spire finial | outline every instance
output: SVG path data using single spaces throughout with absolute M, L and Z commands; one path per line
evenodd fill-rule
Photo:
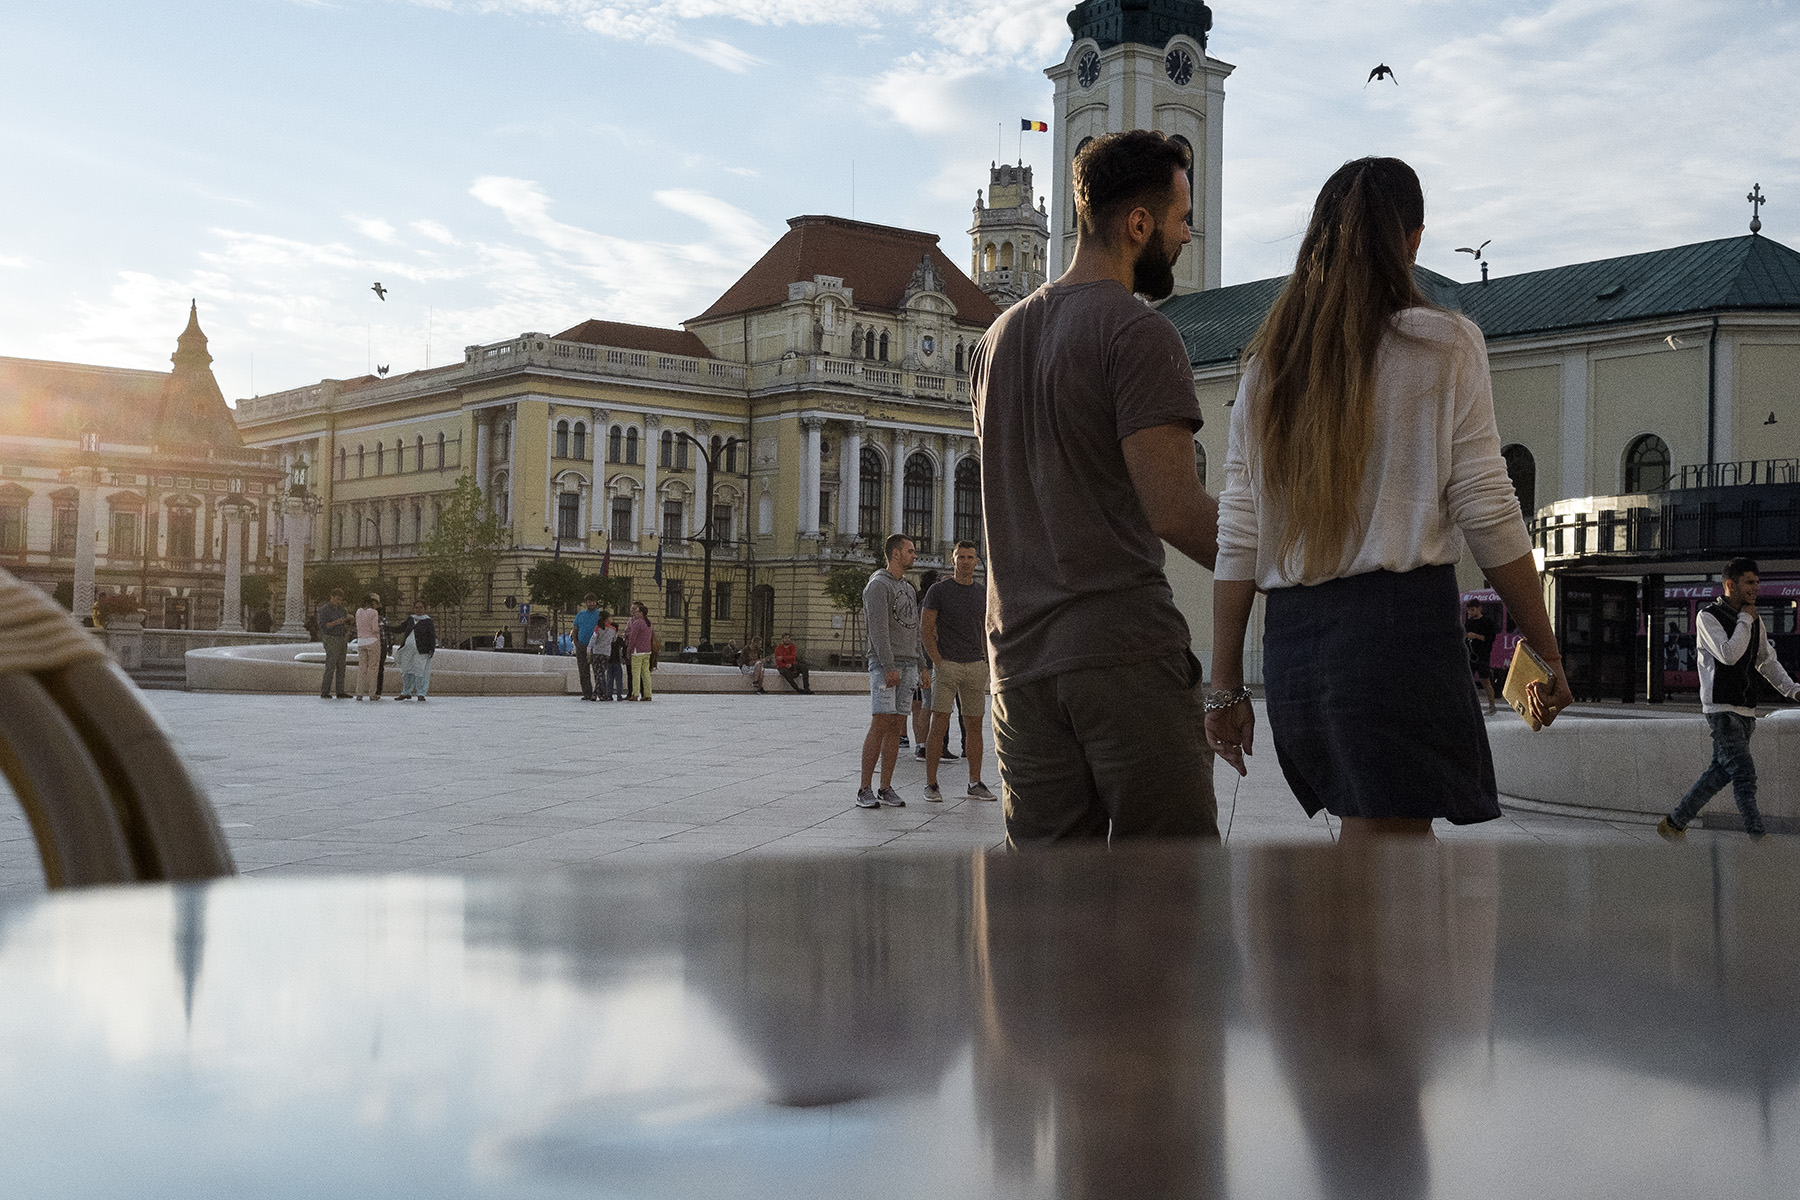
M 1755 183 L 1752 192 L 1746 196 L 1746 200 L 1752 205 L 1753 215 L 1749 228 L 1753 235 L 1759 234 L 1762 226 L 1759 213 L 1761 206 L 1767 202 L 1760 190 L 1760 183 Z

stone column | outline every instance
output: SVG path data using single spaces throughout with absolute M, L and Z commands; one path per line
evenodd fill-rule
M 890 461 L 891 475 L 891 513 L 888 533 L 902 532 L 904 528 L 904 478 L 907 449 L 904 431 L 895 431 L 893 438 L 893 450 Z
M 72 613 L 78 621 L 90 616 L 95 600 L 97 505 L 98 471 L 83 469 L 77 473 L 78 500 L 75 566 Z
M 278 633 L 291 636 L 306 636 L 305 622 L 304 570 L 310 531 L 310 515 L 305 500 L 290 497 L 285 504 L 283 528 L 288 554 L 284 622 Z
M 942 477 L 940 481 L 940 525 L 942 542 L 938 549 L 941 557 L 948 561 L 952 558 L 955 541 L 954 478 L 958 450 L 956 438 L 946 436 L 942 465 Z
M 838 531 L 840 536 L 853 538 L 859 536 L 860 474 L 860 461 L 862 424 L 853 422 L 848 424 L 845 434 L 841 441 L 839 511 Z
M 819 492 L 821 473 L 821 432 L 824 422 L 822 417 L 808 416 L 801 419 L 804 436 L 804 448 L 800 478 L 800 518 L 802 535 L 816 538 L 820 531 Z
M 691 515 L 689 522 L 691 534 L 705 531 L 714 536 L 718 536 L 718 531 L 710 529 L 711 514 L 708 497 L 710 480 L 707 442 L 711 426 L 710 421 L 695 421 L 695 435 L 701 444 L 698 448 L 698 459 L 696 465 L 696 500 L 697 512 Z
M 660 450 L 659 438 L 661 417 L 653 413 L 644 417 L 644 491 L 641 503 L 639 541 L 641 548 L 648 549 L 648 539 L 659 532 L 660 503 L 657 491 L 657 474 Z
M 491 415 L 484 411 L 477 411 L 474 416 L 475 424 L 475 479 L 483 495 L 486 496 L 490 485 L 491 469 Z
M 604 508 L 606 503 L 605 480 L 605 453 L 604 448 L 607 414 L 604 410 L 594 409 L 590 414 L 591 480 L 590 484 L 588 533 L 606 529 Z
M 220 508 L 224 526 L 224 593 L 220 620 L 217 627 L 219 631 L 243 632 L 241 592 L 244 512 L 243 505 L 229 501 Z

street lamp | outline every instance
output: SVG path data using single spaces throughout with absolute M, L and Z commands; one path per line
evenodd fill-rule
M 364 519 L 374 526 L 378 564 L 376 579 L 378 583 L 385 583 L 384 554 L 383 547 L 381 521 L 378 509 L 376 515 Z
M 711 593 L 712 552 L 715 545 L 724 544 L 726 540 L 717 536 L 712 528 L 714 492 L 717 484 L 720 458 L 740 443 L 747 444 L 744 439 L 733 436 L 711 449 L 692 434 L 684 430 L 676 430 L 677 435 L 692 442 L 708 465 L 708 488 L 703 500 L 705 520 L 700 536 L 688 539 L 701 545 L 703 549 L 703 586 L 702 593 L 701 644 L 710 646 L 712 610 Z
M 308 493 L 308 480 L 309 468 L 304 454 L 297 456 L 290 470 L 288 489 L 289 496 L 304 498 Z

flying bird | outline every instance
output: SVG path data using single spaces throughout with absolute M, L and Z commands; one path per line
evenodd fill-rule
M 1763 422 L 1764 426 L 1777 424 L 1776 414 L 1771 410 L 1766 420 Z
M 1368 78 L 1365 82 L 1365 89 L 1371 81 L 1372 83 L 1378 79 L 1389 79 L 1398 86 L 1397 77 L 1391 67 L 1384 63 L 1379 63 L 1370 73 Z
M 1458 247 L 1454 252 L 1467 253 L 1471 254 L 1474 258 L 1479 259 L 1484 251 L 1486 246 L 1491 243 L 1492 238 L 1484 241 L 1477 247 Z
M 1665 343 L 1673 350 L 1687 344 L 1683 341 L 1672 334 L 1664 338 Z
M 377 366 L 377 371 L 378 375 L 384 377 L 388 375 L 390 369 L 389 365 L 384 365 Z
M 377 295 L 384 303 L 387 291 L 381 283 L 378 281 L 373 284 L 372 289 Z

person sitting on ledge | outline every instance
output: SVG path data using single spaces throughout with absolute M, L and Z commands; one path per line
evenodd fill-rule
M 798 694 L 812 694 L 809 669 L 800 658 L 798 649 L 790 634 L 785 634 L 774 650 L 773 659 L 779 674 Z

